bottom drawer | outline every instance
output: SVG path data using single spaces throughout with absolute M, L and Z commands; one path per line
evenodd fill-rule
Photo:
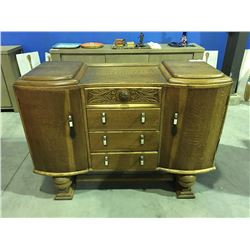
M 91 155 L 92 169 L 95 170 L 122 170 L 127 171 L 134 170 L 138 171 L 143 170 L 143 171 L 148 170 L 153 170 L 157 167 L 158 159 L 158 152 L 132 152 L 128 153 L 122 152 L 113 152 L 111 153 L 92 153 Z

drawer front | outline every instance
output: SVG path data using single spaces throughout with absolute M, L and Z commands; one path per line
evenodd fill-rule
M 96 154 L 92 153 L 91 155 L 92 169 L 95 170 L 123 170 L 127 171 L 134 170 L 138 171 L 153 170 L 157 167 L 158 157 L 158 152 L 136 152 L 130 153 L 118 152 L 116 153 L 102 153 Z
M 116 104 L 153 104 L 159 106 L 160 106 L 161 94 L 161 88 L 149 88 L 143 87 L 145 88 L 87 88 L 85 91 L 87 103 L 87 105 L 95 105 Z
M 149 63 L 160 63 L 165 60 L 171 61 L 175 60 L 174 61 L 178 60 L 179 61 L 186 61 L 192 59 L 193 59 L 193 53 L 188 53 L 184 54 L 184 53 L 182 54 L 161 54 L 149 55 Z
M 76 55 L 74 54 L 70 55 L 66 54 L 62 54 L 61 59 L 62 57 L 62 61 L 78 61 L 86 63 L 105 63 L 105 56 L 103 55 Z
M 159 142 L 159 132 L 141 131 L 134 132 L 134 131 L 128 132 L 89 132 L 90 146 L 92 152 L 101 151 L 142 151 L 146 150 L 150 151 L 154 151 L 158 150 Z
M 150 109 L 111 109 L 107 110 L 103 109 L 87 109 L 87 113 L 88 127 L 89 131 L 104 130 L 159 130 L 160 118 L 160 108 L 154 108 Z
M 106 55 L 106 63 L 148 63 L 148 55 L 127 55 L 123 54 L 119 55 L 120 54 L 116 55 L 115 54 L 111 55 Z

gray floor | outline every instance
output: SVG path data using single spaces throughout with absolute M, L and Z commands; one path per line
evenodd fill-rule
M 6 112 L 1 113 L 2 129 L 1 133 L 2 159 L 2 180 L 1 184 L 2 194 L 2 217 L 137 217 L 250 217 L 250 167 L 249 140 L 250 136 L 249 129 L 249 103 L 242 103 L 236 106 L 230 106 L 228 112 L 222 136 L 216 157 L 217 171 L 198 176 L 194 189 L 197 198 L 193 200 L 177 200 L 171 190 L 153 189 L 140 190 L 126 189 L 110 189 L 104 190 L 92 189 L 76 190 L 73 201 L 54 201 L 54 188 L 51 178 L 37 175 L 32 173 L 33 166 L 18 113 Z

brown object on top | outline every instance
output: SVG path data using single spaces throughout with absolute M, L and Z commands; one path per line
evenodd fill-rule
M 202 84 L 216 84 L 229 82 L 232 80 L 231 79 L 215 68 L 208 64 L 204 62 L 191 62 L 189 61 L 185 62 L 169 61 L 165 61 L 161 63 L 165 68 L 167 70 L 167 74 L 165 75 L 169 83 L 190 84 Z
M 17 82 L 20 85 L 44 86 L 45 85 L 49 86 L 58 85 L 73 85 L 78 83 L 87 66 L 81 62 L 44 62 L 36 67 L 31 71 L 26 74 L 20 78 Z

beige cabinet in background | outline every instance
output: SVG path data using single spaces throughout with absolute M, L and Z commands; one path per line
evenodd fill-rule
M 17 112 L 17 106 L 13 88 L 13 84 L 20 76 L 20 74 L 16 58 L 16 54 L 22 53 L 22 47 L 19 45 L 15 45 L 11 46 L 1 46 L 1 109 L 14 109 L 15 112 Z

